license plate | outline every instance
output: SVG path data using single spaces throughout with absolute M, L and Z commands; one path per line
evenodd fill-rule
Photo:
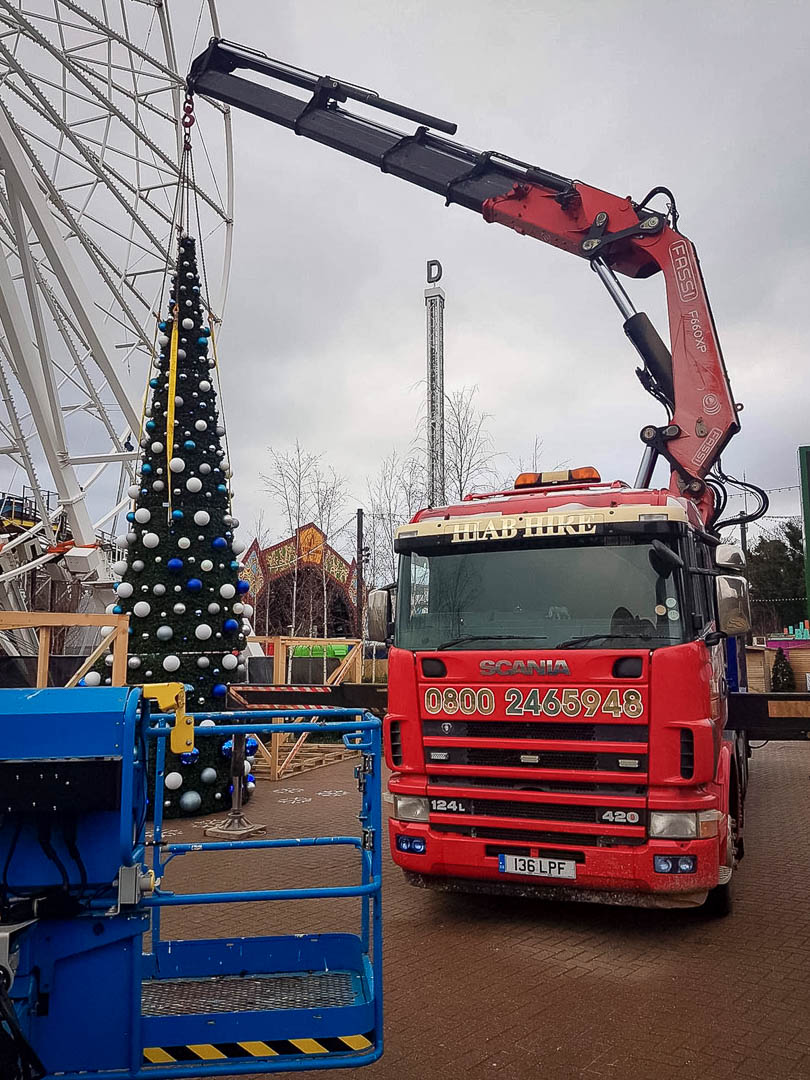
M 576 863 L 571 860 L 561 860 L 545 858 L 537 858 L 500 854 L 499 859 L 499 871 L 503 873 L 569 879 L 576 879 Z

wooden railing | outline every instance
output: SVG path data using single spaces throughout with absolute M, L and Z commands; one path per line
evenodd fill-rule
M 73 688 L 108 649 L 112 648 L 113 662 L 110 674 L 112 686 L 123 686 L 126 682 L 129 617 L 124 615 L 5 611 L 0 611 L 0 631 L 9 631 L 25 628 L 32 628 L 38 631 L 38 642 L 36 688 L 45 688 L 48 684 L 51 635 L 53 628 L 98 626 L 112 627 L 65 685 Z

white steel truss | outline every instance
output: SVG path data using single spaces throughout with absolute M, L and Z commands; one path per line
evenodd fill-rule
M 220 34 L 215 0 L 0 0 L 0 498 L 7 502 L 26 487 L 36 521 L 14 538 L 0 536 L 0 606 L 24 601 L 23 577 L 32 566 L 46 561 L 55 531 L 92 550 L 100 531 L 114 533 L 132 475 L 148 368 L 154 355 L 155 329 L 172 241 L 180 163 L 185 71 L 210 36 Z M 229 111 L 219 106 L 220 125 L 204 131 L 194 127 L 196 200 L 200 215 L 200 239 L 205 245 L 210 308 L 215 319 L 222 318 L 229 276 L 233 219 L 233 160 Z M 105 559 L 88 551 L 88 577 L 104 578 Z

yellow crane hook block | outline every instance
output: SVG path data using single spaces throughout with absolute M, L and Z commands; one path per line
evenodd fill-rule
M 194 748 L 194 727 L 193 718 L 186 713 L 186 689 L 184 684 L 176 682 L 148 684 L 143 685 L 143 696 L 156 704 L 161 711 L 175 713 L 175 719 L 170 738 L 170 750 L 176 754 L 186 753 Z

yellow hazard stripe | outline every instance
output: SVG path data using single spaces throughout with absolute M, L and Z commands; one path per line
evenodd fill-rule
M 161 1048 L 146 1048 L 143 1053 L 145 1058 L 150 1062 L 155 1064 L 166 1063 L 174 1063 L 176 1059 Z
M 204 1060 L 224 1059 L 227 1055 L 222 1052 L 214 1046 L 210 1044 L 189 1044 L 188 1049 L 195 1053 L 199 1057 Z
M 296 1038 L 298 1039 L 262 1041 L 242 1041 L 237 1043 L 211 1044 L 187 1044 L 180 1046 L 143 1048 L 144 1061 L 149 1064 L 176 1064 L 188 1060 L 186 1052 L 191 1052 L 199 1059 L 209 1061 L 238 1057 L 233 1050 L 235 1044 L 248 1055 L 258 1058 L 266 1057 L 289 1056 L 291 1046 L 301 1053 L 309 1055 L 335 1053 L 340 1051 L 323 1045 L 320 1041 L 312 1038 Z M 367 1036 L 357 1034 L 337 1037 L 337 1042 L 342 1043 L 346 1049 L 360 1052 L 372 1049 L 373 1043 Z
M 328 1049 L 315 1040 L 308 1037 L 304 1039 L 289 1039 L 290 1042 L 304 1053 L 311 1054 L 328 1053 Z
M 259 1057 L 266 1056 L 278 1056 L 278 1052 L 270 1047 L 267 1043 L 260 1041 L 251 1041 L 247 1042 L 240 1042 L 237 1044 L 251 1055 Z
M 367 1038 L 361 1035 L 353 1035 L 351 1036 L 344 1036 L 340 1037 L 341 1041 L 347 1045 L 350 1048 L 358 1051 L 370 1048 L 372 1044 Z

